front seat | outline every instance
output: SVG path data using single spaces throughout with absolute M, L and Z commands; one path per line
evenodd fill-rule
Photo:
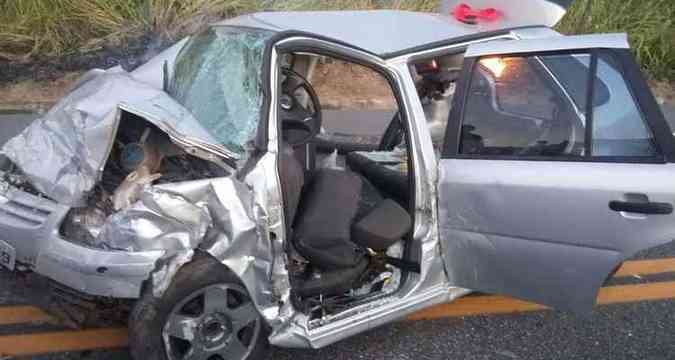
M 316 172 L 305 190 L 294 228 L 294 235 L 293 240 L 297 250 L 315 266 L 322 270 L 329 271 L 355 267 L 364 259 L 365 251 L 351 240 L 351 227 L 357 213 L 362 184 L 362 180 L 356 173 L 335 169 L 321 169 Z
M 295 221 L 292 241 L 296 250 L 309 261 L 313 269 L 317 270 L 294 286 L 296 293 L 302 297 L 314 296 L 319 294 L 330 295 L 344 293 L 353 288 L 368 266 L 368 258 L 364 248 L 351 241 L 351 227 L 358 212 L 362 181 L 356 173 L 334 169 L 318 169 L 304 190 Z
M 304 192 L 295 222 L 293 241 L 296 250 L 308 260 L 318 271 L 295 287 L 297 293 L 304 297 L 318 295 L 336 295 L 344 293 L 356 287 L 366 272 L 370 258 L 366 249 L 382 252 L 404 237 L 410 230 L 412 222 L 408 213 L 394 201 L 387 199 L 380 200 L 374 207 L 368 207 L 363 211 L 363 190 L 368 188 L 368 182 L 355 172 L 335 169 L 321 169 L 316 171 Z
M 305 182 L 304 171 L 290 146 L 283 146 L 280 171 L 282 192 L 284 199 L 284 210 L 288 224 L 294 225 L 287 230 L 294 247 L 318 271 L 304 280 L 294 281 L 294 290 L 301 298 L 320 294 L 329 295 L 344 293 L 353 288 L 360 278 L 365 273 L 369 263 L 366 249 L 370 248 L 379 251 L 383 251 L 401 238 L 410 230 L 411 222 L 408 213 L 392 200 L 383 200 L 366 211 L 361 211 L 362 205 L 363 189 L 368 189 L 368 182 L 355 172 L 336 169 L 320 169 L 315 171 L 312 177 L 302 189 Z
M 280 161 L 280 182 L 284 205 L 287 232 L 295 249 L 321 271 L 321 276 L 294 283 L 294 289 L 298 295 L 305 297 L 326 293 L 338 293 L 348 291 L 361 274 L 365 272 L 368 262 L 363 250 L 350 241 L 350 227 L 358 208 L 359 194 L 361 190 L 361 179 L 354 173 L 344 171 L 323 169 L 317 171 L 305 190 L 305 172 L 292 147 L 282 142 Z M 303 204 L 299 206 L 301 199 L 303 193 Z
M 293 149 L 289 144 L 282 142 L 281 149 L 280 166 L 279 170 L 280 174 L 280 183 L 284 205 L 284 212 L 286 224 L 286 229 L 289 234 L 295 218 L 305 180 L 305 172 L 303 167 L 297 158 Z

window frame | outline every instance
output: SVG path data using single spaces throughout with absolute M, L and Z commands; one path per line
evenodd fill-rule
M 499 54 L 498 57 L 522 57 L 526 58 L 538 56 L 591 54 L 590 61 L 586 109 L 580 109 L 586 116 L 585 136 L 584 140 L 585 156 L 500 155 L 460 154 L 461 136 L 461 128 L 464 118 L 474 71 L 480 59 L 491 55 L 465 58 L 449 116 L 442 153 L 442 159 L 510 160 L 515 161 L 555 161 L 578 162 L 623 163 L 657 163 L 675 162 L 675 140 L 659 106 L 653 96 L 649 87 L 631 53 L 629 49 L 588 48 L 565 50 L 521 52 L 509 54 Z M 600 54 L 614 58 L 619 66 L 619 70 L 635 102 L 636 107 L 653 139 L 656 152 L 655 156 L 595 156 L 588 150 L 592 148 L 593 114 L 593 99 L 597 66 L 597 60 Z

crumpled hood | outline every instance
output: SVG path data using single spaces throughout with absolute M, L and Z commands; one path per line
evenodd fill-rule
M 118 68 L 105 71 L 93 71 L 85 75 L 81 84 L 69 94 L 63 98 L 43 116 L 34 121 L 18 135 L 8 141 L 2 149 L 5 155 L 20 168 L 34 187 L 43 194 L 63 204 L 74 206 L 82 206 L 88 193 L 100 179 L 102 171 L 112 146 L 123 108 L 133 108 L 143 112 L 147 120 L 163 130 L 168 130 L 209 144 L 212 139 L 191 114 L 164 91 L 137 79 L 130 74 Z

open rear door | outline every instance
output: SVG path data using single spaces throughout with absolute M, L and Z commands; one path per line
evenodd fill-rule
M 639 251 L 672 241 L 675 237 L 675 163 L 675 148 L 671 131 L 630 53 L 625 34 L 560 37 L 547 39 L 504 41 L 473 45 L 468 48 L 449 121 L 440 167 L 439 206 L 441 245 L 447 271 L 452 285 L 489 293 L 503 294 L 552 306 L 579 311 L 590 310 L 604 281 L 624 260 Z
M 468 5 L 473 11 L 479 11 L 482 9 L 495 9 L 501 13 L 501 18 L 513 26 L 544 25 L 550 27 L 554 26 L 565 14 L 567 10 L 575 0 L 513 0 L 509 1 L 499 0 L 440 0 L 439 12 L 444 15 L 450 15 L 458 6 L 463 4 Z

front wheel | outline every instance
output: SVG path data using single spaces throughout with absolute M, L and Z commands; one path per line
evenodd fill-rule
M 204 255 L 195 257 L 194 261 L 184 266 L 176 275 L 171 285 L 162 298 L 155 298 L 149 290 L 136 304 L 132 312 L 129 323 L 130 335 L 130 350 L 133 358 L 139 360 L 181 360 L 186 359 L 221 360 L 257 360 L 266 358 L 268 353 L 267 330 L 248 293 L 236 276 L 211 257 Z

